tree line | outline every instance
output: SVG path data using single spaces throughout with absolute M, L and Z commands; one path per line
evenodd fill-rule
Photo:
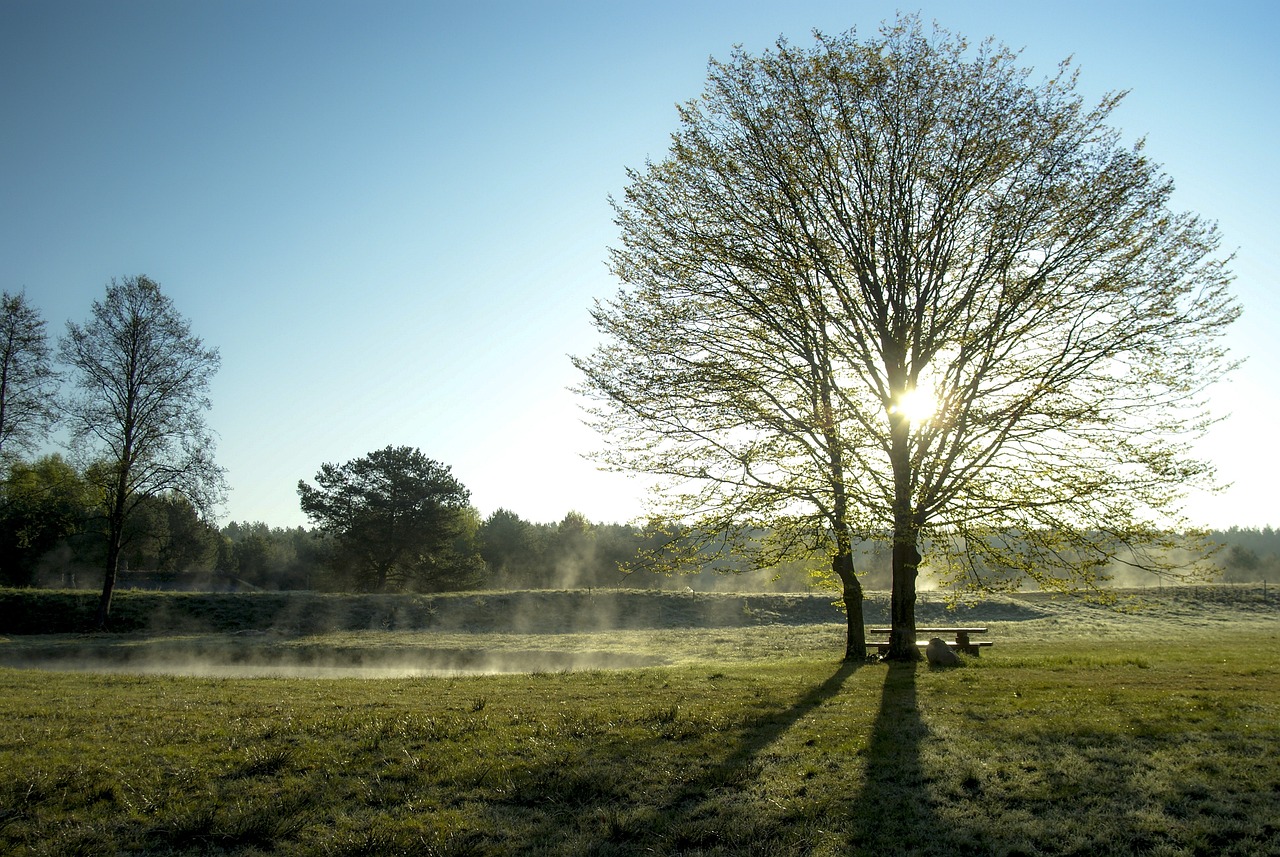
M 1260 528 L 1248 528 L 1232 527 L 1224 531 L 1213 531 L 1210 538 L 1224 547 L 1217 557 L 1217 564 L 1222 570 L 1222 581 L 1232 583 L 1244 583 L 1261 581 L 1280 582 L 1280 531 L 1270 526 Z
M 205 346 L 154 280 L 141 276 L 112 281 L 84 324 L 68 323 L 54 355 L 43 319 L 23 294 L 4 293 L 0 319 L 0 586 L 103 586 L 98 625 L 105 626 L 114 586 L 291 589 L 370 592 L 436 591 L 490 587 L 538 588 L 618 585 L 646 564 L 639 558 L 672 544 L 664 528 L 595 523 L 572 510 L 558 523 L 534 523 L 501 508 L 484 520 L 469 502 L 469 492 L 443 464 L 408 446 L 389 446 L 343 464 L 322 464 L 313 483 L 298 482 L 300 505 L 315 527 L 280 529 L 255 521 L 215 526 L 213 513 L 226 488 L 223 470 L 214 463 L 212 436 L 204 423 L 208 385 L 219 364 L 218 351 Z M 57 425 L 67 428 L 67 454 L 32 455 L 49 446 Z M 733 561 L 708 557 L 708 571 L 730 567 Z
M 458 509 L 458 526 L 446 547 L 450 560 L 440 560 L 422 575 L 400 574 L 380 591 L 444 591 L 466 589 L 520 589 L 596 587 L 689 588 L 701 591 L 741 587 L 767 591 L 803 591 L 823 584 L 826 569 L 821 562 L 796 561 L 762 569 L 749 556 L 734 556 L 698 548 L 707 535 L 683 543 L 695 556 L 686 558 L 684 574 L 654 574 L 650 566 L 672 567 L 653 558 L 655 553 L 669 560 L 677 550 L 667 529 L 656 524 L 594 523 L 580 512 L 570 511 L 559 522 L 535 522 L 503 507 L 484 517 L 472 506 Z M 376 591 L 374 586 L 343 560 L 335 540 L 319 527 L 280 527 L 257 521 L 212 525 L 182 494 L 170 493 L 147 499 L 131 518 L 123 539 L 121 586 L 166 589 L 307 590 L 337 592 Z M 106 541 L 93 483 L 58 453 L 9 462 L 0 497 L 0 586 L 82 588 L 100 585 Z M 1272 527 L 1211 530 L 1209 540 L 1221 546 L 1213 560 L 1224 582 L 1280 581 L 1280 532 Z M 888 553 L 867 542 L 858 557 L 866 588 L 885 591 L 892 583 Z
M 338 539 L 320 527 L 278 527 L 262 522 L 232 521 L 221 528 L 208 521 L 190 501 L 174 491 L 141 502 L 123 533 L 119 586 L 168 589 L 307 590 L 339 592 L 432 592 L 471 589 L 520 589 L 637 586 L 715 589 L 724 586 L 726 574 L 749 575 L 752 588 L 802 591 L 814 581 L 803 563 L 778 570 L 756 571 L 745 558 L 709 558 L 698 574 L 674 576 L 652 574 L 643 559 L 646 552 L 665 545 L 668 535 L 659 527 L 590 521 L 582 512 L 570 511 L 559 522 L 535 522 L 503 507 L 483 518 L 473 506 L 460 507 L 443 540 L 431 534 L 440 552 L 423 565 L 413 564 L 383 580 L 364 574 L 344 551 Z M 100 585 L 107 541 L 96 486 L 64 457 L 57 453 L 9 463 L 0 498 L 0 585 L 14 587 L 84 588 Z

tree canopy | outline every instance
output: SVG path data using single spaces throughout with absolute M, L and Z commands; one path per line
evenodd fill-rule
M 91 319 L 81 326 L 70 321 L 59 345 L 61 359 L 73 372 L 75 387 L 62 406 L 74 445 L 87 464 L 87 477 L 102 493 L 107 534 L 104 586 L 97 619 L 99 627 L 105 627 L 128 520 L 143 501 L 172 491 L 185 497 L 206 516 L 225 494 L 224 472 L 213 460 L 214 440 L 203 415 L 211 407 L 206 391 L 221 361 L 217 350 L 206 347 L 158 284 L 143 275 L 109 283 L 104 300 L 93 302 Z
M 30 462 L 15 460 L 9 462 L 0 491 L 0 584 L 11 586 L 30 586 L 37 582 L 37 571 L 41 562 L 56 548 L 62 548 L 69 562 L 72 551 L 67 541 L 82 530 L 87 516 L 98 504 L 98 498 L 90 486 L 61 455 L 51 454 Z
M 1238 313 L 1217 229 L 1196 215 L 1172 209 L 1173 183 L 1137 144 L 1125 145 L 1108 122 L 1121 94 L 1086 105 L 1069 63 L 1037 81 L 1009 49 L 989 41 L 979 45 L 905 17 L 870 38 L 820 35 L 808 49 L 783 41 L 757 57 L 739 49 L 726 62 L 712 61 L 704 94 L 682 107 L 667 156 L 629 172 L 624 197 L 613 201 L 620 235 L 609 265 L 624 287 L 592 312 L 604 343 L 576 360 L 610 466 L 664 476 L 654 501 L 662 515 L 707 522 L 707 531 L 769 523 L 788 546 L 826 551 L 844 588 L 850 623 L 846 656 L 864 657 L 861 600 L 850 545 L 865 538 L 889 541 L 893 558 L 891 657 L 915 658 L 915 584 L 923 549 L 944 583 L 981 589 L 1033 580 L 1050 589 L 1096 585 L 1114 560 L 1168 570 L 1164 548 L 1188 486 L 1212 484 L 1212 467 L 1192 454 L 1191 443 L 1210 422 L 1204 391 L 1232 365 L 1219 339 Z
M 315 477 L 316 487 L 300 479 L 298 489 L 302 509 L 312 522 L 335 540 L 339 560 L 349 563 L 358 588 L 375 592 L 416 588 L 430 579 L 471 568 L 470 557 L 458 557 L 454 543 L 469 525 L 469 492 L 451 473 L 449 467 L 425 456 L 420 450 L 406 446 L 390 446 L 340 465 L 324 463 Z

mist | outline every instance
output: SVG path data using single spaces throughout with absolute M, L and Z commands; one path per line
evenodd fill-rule
M 176 649 L 168 652 L 137 649 L 128 654 L 94 646 L 91 654 L 66 652 L 26 653 L 15 658 L 3 658 L 4 667 L 115 675 L 176 676 L 202 678 L 279 678 L 317 680 L 346 679 L 392 679 L 546 673 L 628 669 L 663 665 L 667 662 L 659 656 L 582 651 L 487 652 L 479 649 L 420 649 L 413 654 L 379 653 L 375 648 L 360 654 L 331 653 L 327 656 L 292 656 L 281 653 L 240 656 L 225 660 L 210 656 L 194 657 Z

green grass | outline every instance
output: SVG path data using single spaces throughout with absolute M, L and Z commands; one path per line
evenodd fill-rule
M 956 670 L 841 664 L 812 641 L 838 629 L 754 628 L 689 632 L 663 631 L 656 643 L 673 665 L 632 670 L 461 677 L 333 680 L 109 675 L 0 668 L 0 854 L 400 855 L 601 854 L 1280 855 L 1280 631 L 1272 620 L 1190 628 L 1169 629 L 1166 638 L 1086 640 L 1001 631 L 994 648 Z M 546 645 L 571 649 L 570 640 L 552 636 Z M 353 646 L 351 636 L 334 635 L 334 646 Z M 635 651 L 643 634 L 622 640 Z

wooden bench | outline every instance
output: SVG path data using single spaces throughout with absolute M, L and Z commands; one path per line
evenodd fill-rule
M 917 639 L 917 646 L 922 648 L 928 645 L 928 640 L 935 637 L 942 638 L 952 650 L 975 656 L 979 656 L 981 648 L 993 645 L 993 641 L 973 640 L 970 635 L 986 633 L 987 627 L 941 628 L 917 627 L 915 632 L 926 639 Z M 892 630 L 887 627 L 868 628 L 868 634 L 887 637 L 885 640 L 871 640 L 867 642 L 868 648 L 875 647 L 880 655 L 887 654 L 889 647 L 888 636 Z

